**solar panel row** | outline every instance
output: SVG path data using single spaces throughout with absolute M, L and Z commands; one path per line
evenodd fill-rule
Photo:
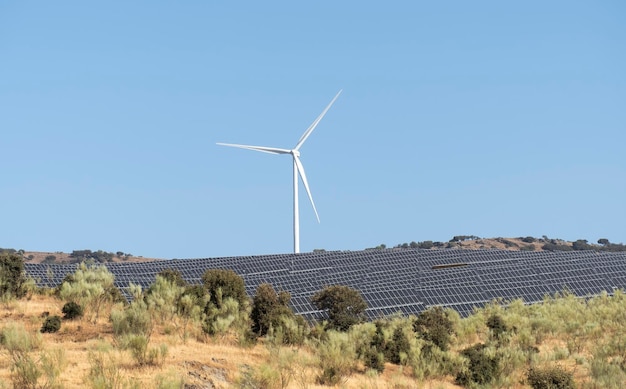
M 178 269 L 188 283 L 200 283 L 202 275 L 207 269 L 232 269 L 244 278 L 248 294 L 252 296 L 261 283 L 271 283 L 275 289 L 289 291 L 292 296 L 291 304 L 295 312 L 309 318 L 323 318 L 323 312 L 317 311 L 310 301 L 310 296 L 327 285 L 339 284 L 355 288 L 361 292 L 368 304 L 367 316 L 372 318 L 395 313 L 416 314 L 430 306 L 446 306 L 457 310 L 462 316 L 498 297 L 508 301 L 519 298 L 529 303 L 541 301 L 544 296 L 567 290 L 582 297 L 626 287 L 626 253 L 583 251 L 561 252 L 536 252 L 493 250 L 454 250 L 387 249 L 379 250 L 324 252 L 197 259 L 183 259 L 138 263 L 111 263 L 106 265 L 114 275 L 117 288 L 126 288 L 130 282 L 146 287 L 153 283 L 157 273 L 167 268 Z M 26 272 L 42 286 L 55 287 L 61 283 L 66 274 L 75 272 L 77 265 L 50 265 L 25 263 Z

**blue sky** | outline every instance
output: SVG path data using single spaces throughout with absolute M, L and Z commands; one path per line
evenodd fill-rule
M 291 148 L 340 88 L 344 91 L 300 151 L 321 221 L 319 225 L 301 186 L 301 249 L 351 250 L 423 240 L 446 241 L 458 234 L 486 237 L 547 236 L 551 238 L 626 241 L 626 5 L 623 1 L 427 2 L 211 2 L 108 1 L 97 4 L 79 1 L 45 2 L 0 1 L 0 208 L 0 247 L 41 251 L 106 250 L 160 258 L 179 258 L 292 252 L 292 167 L 290 158 L 216 146 L 216 141 Z

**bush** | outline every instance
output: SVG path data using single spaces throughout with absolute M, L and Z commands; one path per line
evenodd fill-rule
M 575 387 L 572 373 L 566 371 L 559 367 L 554 367 L 540 368 L 534 367 L 529 370 L 527 374 L 527 379 L 530 386 L 534 389 L 574 389 Z
M 362 322 L 364 318 L 364 313 L 367 307 L 366 302 L 358 291 L 346 286 L 341 286 L 336 285 L 329 286 L 318 292 L 312 296 L 311 300 L 314 306 L 318 309 L 327 311 L 329 317 L 328 328 L 342 331 L 346 331 L 353 325 Z
M 453 330 L 453 326 L 447 312 L 440 307 L 434 307 L 421 312 L 418 316 L 414 324 L 414 331 L 424 340 L 431 342 L 443 351 L 447 351 Z
M 83 316 L 83 308 L 78 303 L 74 302 L 69 302 L 64 304 L 62 308 L 62 313 L 64 314 L 63 319 L 70 320 Z
M 262 336 L 266 335 L 271 326 L 275 330 L 282 326 L 283 322 L 283 318 L 294 319 L 295 316 L 288 305 L 291 298 L 290 294 L 287 292 L 276 293 L 271 285 L 264 283 L 257 288 L 253 301 L 250 317 L 252 321 L 252 331 L 258 336 Z
M 138 335 L 143 335 L 150 336 L 153 326 L 152 320 L 145 304 L 143 301 L 133 301 L 133 303 L 126 309 L 122 311 L 117 310 L 111 311 L 110 319 L 112 323 L 113 331 L 116 337 L 122 337 L 129 334 Z
M 46 318 L 40 330 L 43 333 L 54 333 L 58 332 L 61 326 L 61 319 L 59 316 L 55 315 L 54 316 L 50 316 Z
M 509 330 L 505 323 L 501 316 L 496 314 L 492 314 L 487 320 L 486 325 L 490 329 L 492 334 L 495 339 L 499 339 Z
M 430 249 L 435 246 L 434 245 L 433 241 L 424 241 L 418 243 L 418 248 L 425 249 Z
M 499 365 L 499 359 L 495 356 L 490 356 L 486 351 L 486 346 L 483 344 L 478 344 L 462 350 L 461 354 L 470 360 L 467 370 L 463 370 L 458 373 L 456 377 L 456 383 L 463 386 L 467 386 L 473 383 L 481 385 L 488 384 L 498 377 L 497 376 Z
M 166 268 L 158 273 L 157 276 L 160 276 L 164 278 L 173 284 L 180 287 L 185 287 L 187 284 L 185 280 L 183 279 L 182 274 L 179 270 L 170 268 Z
M 215 269 L 209 269 L 203 274 L 202 279 L 203 284 L 206 290 L 209 294 L 212 300 L 216 301 L 220 309 L 221 299 L 231 298 L 237 301 L 241 310 L 244 310 L 249 304 L 248 298 L 246 294 L 244 281 L 243 278 L 231 270 Z M 218 300 L 218 289 L 220 292 L 220 297 Z
M 356 362 L 354 345 L 346 333 L 340 333 L 333 331 L 329 331 L 327 340 L 318 344 L 319 367 L 321 372 L 317 379 L 318 384 L 334 386 L 344 381 L 351 373 L 355 371 L 357 365 Z
M 389 351 L 389 361 L 395 364 L 400 364 L 405 362 L 408 355 L 410 351 L 411 346 L 409 340 L 401 326 L 398 326 L 393 333 L 392 340 L 388 347 Z
M 23 287 L 26 280 L 24 270 L 24 265 L 21 256 L 17 254 L 4 252 L 0 254 L 0 296 L 7 296 L 19 298 L 23 297 L 26 293 L 25 287 Z
M 118 289 L 114 286 L 114 275 L 104 266 L 91 266 L 81 263 L 75 273 L 65 278 L 59 289 L 59 296 L 64 300 L 68 302 L 75 302 L 83 307 L 86 313 L 90 314 L 94 323 L 98 319 L 100 311 L 104 305 L 120 300 L 121 294 Z
M 574 242 L 573 242 L 572 246 L 573 250 L 581 251 L 582 250 L 593 250 L 594 248 L 592 245 L 588 244 L 587 240 L 580 239 Z
M 123 375 L 122 370 L 117 360 L 106 350 L 89 351 L 88 358 L 90 367 L 86 377 L 85 376 L 85 381 L 92 389 L 103 389 L 122 388 L 130 386 L 127 379 Z
M 156 278 L 155 282 L 149 287 L 145 294 L 144 299 L 153 317 L 160 319 L 160 323 L 172 322 L 178 310 L 178 304 L 185 288 L 176 284 L 176 279 L 168 278 L 159 274 Z
M 573 249 L 571 246 L 549 242 L 549 243 L 544 244 L 542 247 L 543 250 L 550 251 L 572 251 Z
M 367 368 L 376 370 L 377 372 L 382 373 L 385 368 L 385 358 L 383 353 L 377 350 L 377 347 L 372 346 L 365 352 L 364 359 L 364 364 Z
M 34 388 L 38 387 L 38 381 L 43 375 L 46 381 L 41 387 L 53 387 L 54 382 L 58 377 L 63 366 L 63 353 L 60 349 L 57 353 L 53 350 L 43 352 L 38 362 L 32 358 L 31 354 L 41 343 L 41 336 L 38 334 L 33 335 L 26 331 L 21 324 L 15 323 L 9 323 L 2 330 L 0 334 L 0 341 L 8 353 L 12 380 L 14 388 Z

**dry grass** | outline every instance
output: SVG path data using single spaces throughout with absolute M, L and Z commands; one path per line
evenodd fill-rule
M 66 388 L 87 388 L 86 378 L 90 370 L 90 355 L 99 351 L 115 361 L 124 379 L 140 383 L 140 387 L 149 388 L 157 386 L 159 376 L 180 377 L 187 384 L 205 388 L 208 382 L 218 388 L 236 388 L 241 386 L 246 371 L 254 375 L 264 366 L 273 366 L 274 361 L 267 346 L 261 341 L 253 347 L 241 347 L 231 338 L 204 338 L 199 340 L 191 338 L 183 342 L 180 336 L 163 327 L 155 327 L 150 339 L 151 348 L 165 343 L 168 348 L 167 356 L 162 366 L 137 366 L 128 352 L 116 348 L 111 325 L 105 315 L 94 325 L 87 320 L 63 321 L 60 332 L 42 335 L 42 345 L 33 352 L 36 360 L 43 350 L 62 349 L 65 355 L 66 365 L 60 377 L 60 384 Z M 0 329 L 12 322 L 20 323 L 29 332 L 34 334 L 38 332 L 46 314 L 62 316 L 61 312 L 62 302 L 54 297 L 35 295 L 29 300 L 14 301 L 0 306 Z M 340 387 L 346 388 L 458 388 L 449 382 L 441 381 L 417 382 L 397 366 L 389 364 L 382 375 L 366 374 L 364 369 L 348 378 Z M 314 383 L 317 372 L 315 355 L 304 347 L 297 349 L 283 348 L 284 352 L 296 353 L 289 388 L 324 388 Z M 10 388 L 11 377 L 9 355 L 3 350 L 0 354 L 0 381 Z

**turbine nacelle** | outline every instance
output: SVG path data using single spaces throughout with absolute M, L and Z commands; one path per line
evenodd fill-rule
M 342 91 L 340 90 L 328 105 L 307 129 L 303 134 L 294 148 L 290 150 L 288 149 L 260 146 L 222 143 L 216 143 L 219 145 L 239 148 L 273 154 L 291 154 L 293 161 L 293 178 L 294 212 L 294 252 L 299 254 L 299 218 L 298 195 L 298 177 L 301 178 L 319 224 L 320 220 L 312 196 L 303 166 L 300 160 L 300 148 L 336 100 Z

